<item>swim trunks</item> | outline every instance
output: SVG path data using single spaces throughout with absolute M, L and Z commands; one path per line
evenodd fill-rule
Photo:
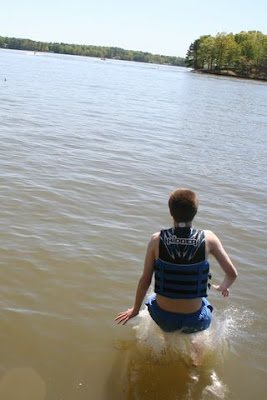
M 211 315 L 213 308 L 207 299 L 203 297 L 202 300 L 202 305 L 200 309 L 196 312 L 188 314 L 171 312 L 161 309 L 158 305 L 156 301 L 156 293 L 147 298 L 146 303 L 145 303 L 148 308 L 150 315 L 154 321 L 163 331 L 168 332 L 172 332 L 178 330 L 183 333 L 193 333 L 201 331 L 206 329 L 210 326 L 211 320 Z

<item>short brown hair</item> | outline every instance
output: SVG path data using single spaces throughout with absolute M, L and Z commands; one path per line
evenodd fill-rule
M 177 189 L 172 192 L 169 199 L 169 206 L 170 212 L 173 218 L 177 222 L 188 222 L 192 221 L 195 216 L 197 212 L 198 206 L 198 200 L 196 194 L 192 190 L 184 189 Z

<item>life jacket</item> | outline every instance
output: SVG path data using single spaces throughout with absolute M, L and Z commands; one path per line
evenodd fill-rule
M 205 246 L 205 235 L 203 230 L 197 230 L 190 227 L 175 227 L 165 230 L 161 230 L 160 234 L 159 251 L 159 256 L 155 263 L 154 271 L 155 283 L 155 292 L 166 297 L 180 299 L 190 299 L 200 297 L 207 297 L 207 288 L 209 287 L 208 280 L 212 277 L 209 273 L 209 263 L 206 259 Z

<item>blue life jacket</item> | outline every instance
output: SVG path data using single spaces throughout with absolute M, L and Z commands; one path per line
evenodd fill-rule
M 180 299 L 190 299 L 200 297 L 207 297 L 207 288 L 209 287 L 208 280 L 212 277 L 209 273 L 209 263 L 206 259 L 205 250 L 205 238 L 204 231 L 193 229 L 190 227 L 174 227 L 160 232 L 159 253 L 159 258 L 156 260 L 154 269 L 155 285 L 155 292 L 166 297 Z

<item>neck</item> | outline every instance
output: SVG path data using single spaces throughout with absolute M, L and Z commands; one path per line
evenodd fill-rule
M 174 221 L 174 227 L 190 227 L 192 226 L 192 222 L 178 222 Z

